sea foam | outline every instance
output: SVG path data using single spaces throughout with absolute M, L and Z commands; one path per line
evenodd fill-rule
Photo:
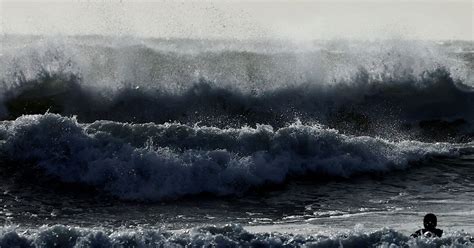
M 238 247 L 372 247 L 473 247 L 471 237 L 465 233 L 458 233 L 448 234 L 441 238 L 430 239 L 424 238 L 410 238 L 404 234 L 391 229 L 384 229 L 373 232 L 359 232 L 340 233 L 329 236 L 321 235 L 303 235 L 275 233 L 252 233 L 245 230 L 242 226 L 233 224 L 220 227 L 212 226 L 207 226 L 196 228 L 182 232 L 172 232 L 164 230 L 140 228 L 111 230 L 98 228 L 81 228 L 58 225 L 49 227 L 45 226 L 25 231 L 21 231 L 11 227 L 4 227 L 0 229 L 0 247 L 102 247 Z

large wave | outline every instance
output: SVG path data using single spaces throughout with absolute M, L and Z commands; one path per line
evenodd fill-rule
M 471 59 L 450 50 L 469 48 L 470 44 L 456 44 L 446 48 L 429 43 L 405 42 L 390 42 L 365 44 L 339 43 L 318 44 L 310 50 L 271 44 L 266 47 L 239 43 L 184 41 L 118 41 L 106 43 L 102 38 L 93 39 L 79 38 L 61 42 L 14 40 L 9 42 L 8 38 L 1 59 L 3 69 L 0 75 L 4 84 L 0 110 L 4 119 L 13 119 L 24 114 L 42 114 L 47 111 L 67 115 L 76 115 L 83 123 L 106 119 L 116 121 L 161 123 L 173 121 L 189 124 L 200 123 L 204 125 L 220 127 L 240 127 L 246 125 L 267 124 L 280 128 L 299 119 L 306 123 L 319 122 L 348 134 L 380 136 L 394 140 L 407 138 L 428 141 L 471 141 L 474 133 L 474 96 Z M 204 49 L 203 44 L 213 44 L 212 48 Z M 17 43 L 26 43 L 20 50 Z
M 363 231 L 335 234 L 330 236 L 320 235 L 306 235 L 271 233 L 253 233 L 246 231 L 241 225 L 229 225 L 221 227 L 208 226 L 192 229 L 182 233 L 171 232 L 164 230 L 140 228 L 133 229 L 110 230 L 98 228 L 91 229 L 57 225 L 50 227 L 43 227 L 23 232 L 12 227 L 4 227 L 0 229 L 0 247 L 20 247 L 24 248 L 35 247 L 473 247 L 472 238 L 466 233 L 455 233 L 446 235 L 442 238 L 429 239 L 423 238 L 411 238 L 402 233 L 391 229 L 387 229 L 371 232 L 361 232 Z
M 95 187 L 122 199 L 137 200 L 159 200 L 203 193 L 211 193 L 217 195 L 240 194 L 253 187 L 281 183 L 291 176 L 296 177 L 310 174 L 346 177 L 361 173 L 380 172 L 406 168 L 411 163 L 435 156 L 457 156 L 464 147 L 470 148 L 472 144 L 456 145 L 445 143 L 424 143 L 413 141 L 392 142 L 367 136 L 348 136 L 319 125 L 305 125 L 298 123 L 276 129 L 268 125 L 260 125 L 256 127 L 225 128 L 190 126 L 177 123 L 157 124 L 129 124 L 107 121 L 97 121 L 91 124 L 79 124 L 76 119 L 52 114 L 23 116 L 13 121 L 4 121 L 0 126 L 0 153 L 3 162 L 9 165 L 8 169 L 17 172 L 36 170 L 59 181 Z
M 98 37 L 61 37 L 54 41 L 44 37 L 4 36 L 0 50 L 0 118 L 7 121 L 0 122 L 0 155 L 2 170 L 21 173 L 40 171 L 41 175 L 60 181 L 99 189 L 122 199 L 135 200 L 159 200 L 203 193 L 219 195 L 239 194 L 255 187 L 281 183 L 291 177 L 310 175 L 352 176 L 359 173 L 381 172 L 403 168 L 433 156 L 455 156 L 466 147 L 471 148 L 474 135 L 474 100 L 471 43 L 440 44 L 413 41 L 357 42 L 316 42 L 304 48 L 284 43 L 174 40 L 133 40 Z

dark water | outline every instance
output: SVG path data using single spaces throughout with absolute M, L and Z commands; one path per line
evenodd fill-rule
M 24 183 L 20 185 L 13 183 L 14 179 L 2 177 L 2 218 L 4 223 L 19 223 L 26 226 L 37 226 L 45 224 L 69 224 L 87 227 L 101 226 L 108 227 L 133 226 L 157 226 L 175 229 L 211 224 L 239 223 L 249 225 L 296 223 L 300 222 L 331 226 L 335 224 L 331 218 L 338 218 L 337 225 L 348 228 L 354 227 L 354 222 L 375 226 L 380 225 L 374 219 L 366 220 L 367 216 L 392 217 L 395 222 L 383 224 L 396 225 L 405 220 L 418 224 L 419 218 L 414 217 L 420 212 L 435 212 L 439 214 L 440 222 L 447 229 L 456 230 L 460 228 L 472 232 L 474 227 L 472 202 L 474 198 L 473 184 L 474 168 L 472 155 L 454 159 L 434 159 L 407 170 L 348 179 L 342 178 L 327 179 L 319 177 L 290 180 L 284 185 L 257 191 L 252 191 L 239 196 L 217 198 L 205 195 L 158 203 L 124 202 L 93 191 L 85 193 L 69 185 L 41 185 Z

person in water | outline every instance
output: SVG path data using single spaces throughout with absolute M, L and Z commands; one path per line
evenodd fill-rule
M 417 230 L 415 233 L 410 236 L 415 237 L 423 236 L 427 237 L 441 237 L 443 233 L 443 230 L 439 229 L 436 228 L 437 224 L 437 218 L 434 214 L 430 213 L 425 215 L 423 222 L 424 226 L 424 229 Z

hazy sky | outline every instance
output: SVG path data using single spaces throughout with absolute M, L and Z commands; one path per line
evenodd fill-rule
M 317 39 L 349 38 L 366 39 L 402 38 L 409 39 L 454 39 L 473 40 L 473 3 L 469 0 L 454 1 L 450 0 L 418 1 L 392 0 L 366 1 L 355 0 L 335 1 L 182 1 L 145 1 L 130 0 L 114 1 L 110 0 L 94 1 L 81 0 L 45 1 L 1 0 L 1 28 L 3 33 L 40 34 L 94 34 L 117 35 L 135 35 L 149 37 L 229 38 L 248 39 L 260 38 Z

